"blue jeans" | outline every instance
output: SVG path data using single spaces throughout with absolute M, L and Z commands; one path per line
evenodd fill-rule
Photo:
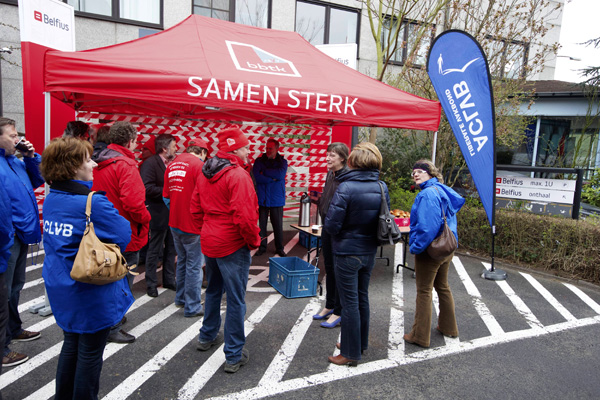
M 244 321 L 246 310 L 245 296 L 249 273 L 249 269 L 251 261 L 250 250 L 245 246 L 227 256 L 219 258 L 206 257 L 206 270 L 208 285 L 205 292 L 205 315 L 199 337 L 200 342 L 208 342 L 215 339 L 219 331 L 221 323 L 220 306 L 223 293 L 227 293 L 227 304 L 224 331 L 224 338 L 225 342 L 224 351 L 227 363 L 234 364 L 240 360 L 245 342 Z
M 11 254 L 8 261 L 7 269 L 4 274 L 7 289 L 8 305 L 8 322 L 6 326 L 6 335 L 5 339 L 4 356 L 10 352 L 8 347 L 13 337 L 18 335 L 22 330 L 22 322 L 20 318 L 18 309 L 20 293 L 25 283 L 26 277 L 26 260 L 28 249 L 28 245 L 24 243 L 15 235 L 13 245 L 10 250 Z
M 171 229 L 174 241 L 175 248 L 178 256 L 176 272 L 177 288 L 174 302 L 178 305 L 184 305 L 184 316 L 192 316 L 202 311 L 201 296 L 201 289 L 203 277 L 202 266 L 204 262 L 204 257 L 201 251 L 201 243 L 199 235 L 181 233 L 174 229 Z
M 73 399 L 92 400 L 98 399 L 100 377 L 103 361 L 103 353 L 110 328 L 106 328 L 98 332 L 90 334 L 81 334 L 69 332 L 64 332 L 64 340 L 58 362 L 56 378 L 56 391 L 55 400 L 69 400 Z
M 361 360 L 361 351 L 368 349 L 369 323 L 370 313 L 368 293 L 369 282 L 375 260 L 375 252 L 371 255 L 365 255 L 347 256 L 335 255 L 335 272 L 337 287 L 342 307 L 341 332 L 341 355 L 352 360 Z

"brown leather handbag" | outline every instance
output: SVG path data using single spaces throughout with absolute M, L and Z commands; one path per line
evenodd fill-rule
M 458 244 L 455 236 L 449 227 L 446 219 L 445 212 L 442 202 L 443 229 L 441 234 L 433 240 L 431 244 L 427 248 L 427 252 L 431 258 L 439 261 L 444 259 L 451 255 L 455 251 L 458 246 Z M 439 190 L 435 188 L 438 193 L 439 196 Z M 441 195 L 440 198 L 441 201 Z
M 117 244 L 101 242 L 96 235 L 93 224 L 90 219 L 91 215 L 91 207 L 92 197 L 95 192 L 91 191 L 88 196 L 86 206 L 86 227 L 70 274 L 71 278 L 77 281 L 87 283 L 98 285 L 102 285 L 115 282 L 125 277 L 128 272 L 136 275 L 138 274 L 130 270 L 136 265 L 129 267 Z

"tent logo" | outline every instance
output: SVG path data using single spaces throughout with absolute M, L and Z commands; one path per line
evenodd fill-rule
M 59 18 L 53 18 L 49 16 L 46 14 L 42 14 L 41 12 L 37 11 L 34 10 L 34 19 L 43 23 L 63 30 L 68 32 L 70 28 L 68 24 L 67 23 L 63 23 Z
M 230 55 L 234 64 L 238 70 L 251 72 L 255 72 L 276 75 L 295 77 L 302 77 L 292 62 L 284 59 L 250 44 L 229 41 L 225 40 Z
M 42 22 L 42 13 L 38 11 L 34 11 L 34 19 L 39 21 Z

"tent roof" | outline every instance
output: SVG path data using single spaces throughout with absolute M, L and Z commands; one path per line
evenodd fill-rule
M 75 52 L 47 51 L 44 68 L 45 90 L 80 111 L 89 111 L 227 121 L 252 121 L 259 122 L 392 127 L 433 131 L 438 129 L 441 110 L 439 102 L 425 99 L 409 94 L 375 80 L 339 63 L 317 49 L 296 33 L 251 27 L 196 15 L 192 15 L 174 27 L 156 34 L 128 42 L 102 48 Z

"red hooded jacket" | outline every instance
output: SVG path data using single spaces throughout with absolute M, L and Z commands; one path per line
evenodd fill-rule
M 195 224 L 201 228 L 202 246 L 203 255 L 214 258 L 224 257 L 233 253 L 244 246 L 254 249 L 260 247 L 260 231 L 258 225 L 258 203 L 256 194 L 250 174 L 242 168 L 243 161 L 234 154 L 219 151 L 216 156 L 212 158 L 205 163 L 193 194 L 190 206 L 190 211 Z
M 92 190 L 101 190 L 107 192 L 106 196 L 110 200 L 121 215 L 130 222 L 132 232 L 131 239 L 125 251 L 130 252 L 140 250 L 148 241 L 149 224 L 151 217 L 145 205 L 145 188 L 138 169 L 133 153 L 125 147 L 115 144 L 111 144 L 94 159 L 98 166 L 94 174 Z
M 200 227 L 193 223 L 190 213 L 190 201 L 198 179 L 202 174 L 202 167 L 204 163 L 201 159 L 194 155 L 189 153 L 183 153 L 173 160 L 167 167 L 164 178 L 163 197 L 170 199 L 169 216 L 169 226 L 191 234 L 200 234 Z

